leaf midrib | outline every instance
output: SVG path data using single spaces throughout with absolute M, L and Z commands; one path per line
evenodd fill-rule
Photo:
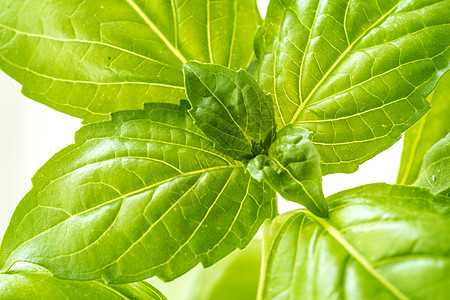
M 67 38 L 67 39 L 41 34 L 32 33 L 23 31 L 6 25 L 0 23 L 0 27 L 13 32 L 16 34 L 21 35 L 43 39 L 50 40 L 63 43 L 79 43 L 93 45 L 98 45 L 108 47 L 143 59 L 152 62 L 160 64 L 164 66 L 171 66 L 166 63 L 138 53 L 137 52 L 126 49 L 107 43 L 101 41 L 97 41 L 81 39 L 73 39 Z
M 88 84 L 101 86 L 116 85 L 134 85 L 155 86 L 159 87 L 177 89 L 184 90 L 184 87 L 170 84 L 159 83 L 155 82 L 135 81 L 125 81 L 105 82 L 89 80 L 75 80 L 64 78 L 60 78 L 48 75 L 34 70 L 28 67 L 22 66 L 14 63 L 2 55 L 0 53 L 0 58 L 12 66 L 30 73 L 40 77 L 55 81 L 72 83 L 75 84 Z M 77 108 L 82 109 L 86 109 L 86 108 L 75 106 Z M 110 115 L 108 114 L 96 113 L 94 114 Z M 63 104 L 57 103 L 60 105 L 66 105 L 68 104 Z M 89 110 L 87 109 L 89 112 L 94 113 Z M 53 102 L 49 99 L 46 100 Z
M 135 138 L 120 136 L 112 136 L 107 138 L 93 138 L 88 140 L 87 142 L 98 140 L 102 140 L 112 138 L 131 140 L 139 140 L 149 142 L 165 144 L 179 146 L 180 148 L 184 148 L 206 153 L 217 157 L 221 159 L 227 163 L 227 165 L 217 166 L 220 167 L 237 167 L 237 164 L 235 164 L 226 159 L 227 158 L 218 154 L 207 150 L 186 145 L 184 145 L 157 140 L 151 140 Z M 46 186 L 42 188 L 41 192 L 47 188 L 49 184 L 58 181 L 67 176 L 85 167 L 103 163 L 110 161 L 130 158 L 141 159 L 147 159 L 152 160 L 156 162 L 162 163 L 171 167 L 172 168 L 177 169 L 176 167 L 162 160 L 157 159 L 153 157 L 144 157 L 125 155 L 127 156 L 117 156 L 106 160 L 93 162 L 74 169 L 56 178 L 50 180 Z M 80 149 L 80 147 L 86 143 L 84 143 L 79 147 L 75 148 L 71 151 L 66 154 L 57 160 L 60 161 L 66 156 L 75 151 Z M 190 174 L 190 172 L 182 172 L 181 170 L 177 170 L 182 175 Z
M 149 18 L 136 3 L 134 0 L 126 0 L 126 1 L 138 14 L 147 24 L 158 36 L 175 55 L 184 65 L 187 61 L 186 58 L 182 55 L 180 51 L 176 48 L 172 44 L 158 28 Z
M 155 183 L 138 190 L 133 191 L 102 203 L 88 209 L 72 215 L 58 223 L 43 231 L 23 242 L 12 250 L 8 251 L 10 253 L 2 261 L 0 267 L 0 271 L 5 272 L 9 270 L 3 268 L 7 264 L 9 259 L 14 252 L 18 249 L 31 241 L 36 238 L 52 230 L 63 223 L 72 218 L 112 203 L 116 201 L 131 197 L 149 190 L 155 187 L 166 183 L 174 180 L 178 178 L 185 177 L 193 175 L 205 173 L 218 170 L 240 168 L 236 165 L 226 165 L 228 166 L 213 167 L 205 169 L 198 170 L 173 176 L 169 178 Z M 1 250 L 0 255 L 2 251 Z
M 241 131 L 247 142 L 251 150 L 252 146 L 252 143 L 250 138 L 244 130 L 237 122 L 235 118 L 234 118 L 232 114 L 226 106 L 219 98 L 202 79 L 195 71 L 194 69 L 190 68 L 192 72 L 198 79 L 201 83 L 208 91 L 217 101 L 223 108 L 227 113 L 231 120 L 237 127 Z M 236 87 L 238 87 L 236 83 Z
M 303 102 L 301 98 L 300 100 L 301 102 L 299 106 L 296 110 L 290 122 L 291 123 L 295 123 L 301 113 L 307 104 L 314 95 L 318 88 L 322 86 L 323 83 L 327 80 L 329 76 L 340 63 L 353 48 L 361 39 L 367 35 L 367 33 L 384 21 L 386 17 L 390 15 L 399 5 L 402 1 L 397 1 L 399 2 L 395 5 L 388 11 L 383 15 L 374 23 L 370 26 L 356 38 L 338 58 L 314 87 Z M 300 71 L 300 78 L 303 71 L 303 62 Z M 306 49 L 303 57 L 306 57 L 306 52 L 309 49 Z M 308 46 L 311 39 L 311 36 L 308 41 Z M 314 22 L 311 30 L 311 32 L 314 26 Z M 301 84 L 298 88 L 301 89 Z
M 303 183 L 296 178 L 290 171 L 290 170 L 285 167 L 276 159 L 272 157 L 273 161 L 277 163 L 280 168 L 284 171 L 299 185 L 300 185 L 305 193 L 310 199 L 314 204 L 319 211 L 323 211 L 322 210 L 318 204 L 314 199 L 312 196 L 305 187 Z
M 361 266 L 380 282 L 383 286 L 399 299 L 404 300 L 411 300 L 408 297 L 377 271 L 357 250 L 344 238 L 336 228 L 325 219 L 318 217 L 306 210 L 302 210 L 303 212 L 314 220 L 319 224 L 340 244 L 355 260 L 359 262 Z
M 184 241 L 182 245 L 178 246 L 178 248 L 171 256 L 166 262 L 160 263 L 157 265 L 152 266 L 150 270 L 156 270 L 157 268 L 170 263 L 174 259 L 178 253 L 184 249 L 192 240 L 195 236 L 197 232 L 202 226 L 205 222 L 206 218 L 210 215 L 212 209 L 216 206 L 217 202 L 223 193 L 230 183 L 234 173 L 235 169 L 233 169 L 226 182 L 222 187 L 220 192 L 216 195 L 214 202 L 210 206 L 205 214 L 202 219 L 192 233 L 190 233 L 189 237 Z M 112 262 L 102 268 L 105 269 L 110 266 L 118 262 L 137 244 L 150 232 L 152 225 L 139 239 L 137 239 L 130 247 L 129 245 L 128 249 Z M 200 177 L 193 187 L 202 179 Z M 146 270 L 139 273 L 144 273 L 150 271 Z M 251 177 L 249 176 L 249 177 L 251 181 Z M 227 232 L 225 236 L 229 233 Z

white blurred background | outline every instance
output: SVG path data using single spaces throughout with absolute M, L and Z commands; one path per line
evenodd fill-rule
M 0 71 L 0 238 L 2 237 L 17 204 L 31 187 L 31 179 L 34 173 L 52 156 L 61 149 L 73 143 L 74 132 L 82 126 L 80 120 L 58 112 L 25 97 L 20 92 L 21 88 L 19 84 Z M 392 147 L 378 156 L 362 165 L 358 171 L 352 174 L 335 174 L 324 177 L 323 186 L 325 195 L 330 195 L 338 191 L 373 182 L 380 182 L 395 183 L 397 173 L 400 162 L 402 142 L 400 141 Z M 279 200 L 279 213 L 296 208 L 297 204 Z M 263 17 L 269 0 L 257 0 Z

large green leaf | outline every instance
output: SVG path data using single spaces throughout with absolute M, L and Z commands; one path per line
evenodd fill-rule
M 161 291 L 170 299 L 177 300 L 252 300 L 256 299 L 260 276 L 261 258 L 261 239 L 255 238 L 251 242 L 244 250 L 234 252 L 210 268 L 204 269 L 198 267 L 186 274 L 170 283 L 166 283 L 162 282 L 157 279 L 151 279 L 150 282 Z
M 184 95 L 182 65 L 188 60 L 196 60 L 221 64 L 231 68 L 247 68 L 253 56 L 252 38 L 260 19 L 255 0 L 194 0 L 186 1 L 164 0 L 17 0 L 1 0 L 0 5 L 0 68 L 23 85 L 23 93 L 27 96 L 58 110 L 83 119 L 88 122 L 110 119 L 108 113 L 128 109 L 142 109 L 143 103 L 161 101 L 176 103 Z
M 269 6 L 264 26 L 256 35 L 256 54 L 260 63 L 258 78 L 264 89 L 274 94 L 276 119 L 280 127 L 291 122 L 299 124 L 313 132 L 311 139 L 321 155 L 323 173 L 352 172 L 362 163 L 389 147 L 400 138 L 401 134 L 422 116 L 427 110 L 429 105 L 424 98 L 430 93 L 445 70 L 449 70 L 450 54 L 450 1 L 436 0 L 370 0 L 272 0 Z
M 397 184 L 412 184 L 417 180 L 424 156 L 429 149 L 437 142 L 444 137 L 450 130 L 450 72 L 442 76 L 437 86 L 427 99 L 431 103 L 431 108 L 426 115 L 404 133 L 404 143 L 400 167 L 397 179 Z
M 265 228 L 265 263 L 262 274 L 265 274 L 260 289 L 260 299 L 353 299 L 357 300 L 390 299 L 449 299 L 450 295 L 450 230 L 450 203 L 448 198 L 441 196 L 434 196 L 425 189 L 407 186 L 394 186 L 383 184 L 371 184 L 335 194 L 327 199 L 330 207 L 330 219 L 319 218 L 309 212 L 300 210 L 287 213 L 278 217 Z
M 288 124 L 277 133 L 277 138 L 273 144 L 269 147 L 268 156 L 260 155 L 251 160 L 248 164 L 247 169 L 253 177 L 259 181 L 265 181 L 277 192 L 285 199 L 303 205 L 315 214 L 321 217 L 328 217 L 328 208 L 324 196 L 322 188 L 322 176 L 320 168 L 320 158 L 318 153 L 314 146 L 309 139 L 310 132 L 304 128 Z
M 0 298 L 4 300 L 16 300 L 21 299 L 26 300 L 30 299 L 41 300 L 53 300 L 66 299 L 87 300 L 91 299 L 104 300 L 112 300 L 116 299 L 121 300 L 125 299 L 142 300 L 167 300 L 161 293 L 152 286 L 144 281 L 128 284 L 108 285 L 99 281 L 81 281 L 61 280 L 51 276 L 49 273 L 41 272 L 37 272 L 29 268 L 19 271 L 13 271 L 7 274 L 0 274 Z
M 426 154 L 417 180 L 413 185 L 429 188 L 432 193 L 436 194 L 440 193 L 445 195 L 450 196 L 450 132 L 445 137 L 432 146 Z
M 100 279 L 112 283 L 125 283 L 144 279 L 156 275 L 164 280 L 174 279 L 201 262 L 205 266 L 210 266 L 237 248 L 245 247 L 264 220 L 274 214 L 274 194 L 269 186 L 257 182 L 246 172 L 243 164 L 221 154 L 193 123 L 186 111 L 187 101 L 180 107 L 173 104 L 148 104 L 146 110 L 122 112 L 113 115 L 112 121 L 87 125 L 76 134 L 76 143 L 64 149 L 47 162 L 33 178 L 33 188 L 18 205 L 3 239 L 0 256 L 1 271 L 8 270 L 15 262 L 25 261 L 41 265 L 58 277 L 83 280 Z
M 210 139 L 214 141 L 217 148 L 236 159 L 250 159 L 268 149 L 272 142 L 276 131 L 275 124 L 272 97 L 263 93 L 255 79 L 244 70 L 235 71 L 218 65 L 206 64 L 195 62 L 188 62 L 184 67 L 186 93 L 192 108 L 189 112 L 196 124 Z

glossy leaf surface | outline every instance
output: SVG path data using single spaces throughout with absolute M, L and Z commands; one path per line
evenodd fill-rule
M 21 299 L 26 300 L 30 299 L 41 300 L 52 300 L 67 299 L 88 300 L 92 299 L 103 300 L 121 300 L 125 299 L 142 300 L 167 300 L 161 293 L 152 286 L 144 281 L 128 284 L 112 285 L 108 285 L 99 281 L 81 281 L 61 280 L 51 276 L 50 274 L 41 272 L 34 272 L 30 270 L 16 271 L 6 274 L 0 274 L 0 298 L 4 300 L 16 300 Z
M 412 184 L 417 180 L 423 161 L 425 155 L 432 146 L 441 139 L 445 137 L 450 130 L 450 72 L 447 72 L 440 80 L 436 88 L 427 99 L 431 103 L 431 108 L 424 117 L 423 117 L 409 129 L 404 133 L 404 144 L 397 182 L 399 184 Z
M 320 169 L 320 158 L 318 153 L 314 146 L 309 139 L 310 132 L 306 129 L 289 124 L 282 129 L 277 133 L 277 138 L 274 143 L 270 146 L 268 156 L 264 155 L 260 155 L 251 160 L 246 168 L 254 178 L 260 181 L 264 180 L 278 193 L 287 200 L 302 204 L 315 214 L 322 217 L 328 217 L 328 208 L 322 190 L 322 177 Z
M 99 279 L 112 283 L 123 283 L 137 281 L 156 275 L 164 280 L 174 279 L 201 262 L 205 266 L 210 266 L 237 248 L 245 247 L 265 219 L 273 215 L 274 195 L 269 186 L 259 183 L 246 173 L 244 166 L 214 149 L 212 142 L 203 135 L 186 113 L 187 101 L 181 107 L 171 104 L 151 104 L 141 111 L 131 111 L 114 114 L 112 121 L 87 125 L 76 134 L 76 143 L 59 152 L 42 167 L 33 178 L 34 186 L 17 207 L 2 243 L 0 258 L 1 271 L 8 270 L 16 261 L 27 261 L 43 266 L 57 277 L 82 280 Z
M 43 1 L 5 0 L 0 2 L 0 68 L 23 85 L 23 93 L 28 97 L 58 110 L 83 119 L 87 122 L 109 119 L 109 112 L 132 109 L 142 109 L 143 103 L 160 101 L 176 103 L 185 96 L 182 71 L 183 64 L 190 59 L 221 64 L 231 68 L 246 68 L 253 57 L 252 38 L 260 20 L 255 0 L 204 0 L 179 1 L 161 0 L 47 0 Z
M 358 300 L 387 299 L 446 299 L 450 297 L 450 278 L 448 274 L 450 267 L 450 204 L 448 197 L 431 195 L 426 189 L 407 186 L 394 186 L 383 184 L 372 184 L 341 192 L 327 198 L 330 209 L 330 219 L 323 219 L 301 210 L 290 212 L 277 217 L 269 226 L 265 227 L 265 253 L 264 279 L 261 286 L 260 299 L 353 299 Z
M 420 171 L 418 180 L 413 184 L 415 185 L 429 188 L 433 194 L 443 194 L 450 197 L 450 132 L 445 137 L 436 143 L 425 155 L 423 164 Z
M 185 82 L 187 95 L 192 108 L 189 112 L 196 124 L 210 139 L 214 141 L 217 148 L 236 159 L 249 159 L 268 149 L 273 140 L 276 131 L 275 124 L 272 97 L 263 92 L 254 78 L 244 70 L 235 71 L 218 65 L 206 64 L 195 62 L 189 62 L 184 66 Z
M 432 91 L 442 73 L 449 69 L 450 55 L 450 6 L 448 1 L 438 0 L 419 0 L 415 1 L 401 0 L 339 0 L 335 1 L 317 0 L 275 0 L 270 2 L 263 29 L 258 31 L 256 41 L 256 54 L 260 63 L 258 78 L 263 88 L 274 95 L 276 120 L 280 128 L 291 122 L 298 124 L 313 132 L 311 138 L 322 158 L 322 173 L 353 172 L 362 163 L 389 147 L 400 138 L 401 134 L 422 116 L 430 106 L 424 98 Z

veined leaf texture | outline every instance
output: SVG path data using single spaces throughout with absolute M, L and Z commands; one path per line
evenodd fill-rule
M 250 242 L 264 220 L 274 215 L 276 202 L 274 193 L 267 184 L 260 184 L 246 172 L 243 164 L 218 152 L 187 115 L 187 101 L 180 106 L 169 104 L 148 104 L 145 110 L 115 113 L 110 121 L 86 125 L 76 134 L 76 143 L 60 151 L 41 168 L 33 178 L 34 187 L 18 205 L 3 239 L 0 255 L 0 269 L 5 272 L 18 261 L 25 261 L 41 265 L 57 277 L 79 280 L 101 279 L 111 283 L 128 283 L 156 276 L 164 280 L 172 280 L 188 271 L 200 262 L 205 266 L 210 266 L 237 248 L 243 248 Z
M 109 113 L 122 110 L 141 109 L 146 102 L 167 102 L 176 103 L 185 96 L 182 67 L 187 60 L 195 60 L 220 64 L 232 68 L 246 68 L 253 59 L 253 36 L 261 19 L 255 0 L 189 0 L 185 1 L 169 0 L 48 0 L 42 1 L 6 0 L 0 2 L 0 68 L 23 85 L 23 92 L 26 96 L 58 110 L 83 119 L 85 123 L 109 119 Z
M 264 25 L 256 35 L 256 53 L 259 63 L 258 77 L 264 89 L 275 96 L 275 113 L 279 127 L 291 122 L 298 124 L 313 132 L 311 138 L 321 156 L 323 173 L 352 172 L 362 163 L 389 147 L 399 139 L 402 133 L 421 117 L 427 110 L 429 105 L 425 98 L 432 90 L 443 73 L 449 69 L 450 55 L 450 6 L 448 1 L 438 0 L 418 0 L 414 1 L 396 0 L 340 0 L 336 1 L 314 0 L 278 0 L 270 2 Z
M 340 299 L 363 300 L 381 299 L 385 300 L 430 299 L 446 299 L 450 296 L 448 271 L 450 267 L 450 217 L 449 198 L 432 195 L 428 190 L 409 186 L 395 186 L 384 184 L 372 184 L 337 193 L 327 198 L 330 210 L 330 217 L 326 219 L 319 218 L 304 210 L 292 211 L 279 216 L 264 227 L 265 253 L 259 299 L 295 300 L 312 299 Z

